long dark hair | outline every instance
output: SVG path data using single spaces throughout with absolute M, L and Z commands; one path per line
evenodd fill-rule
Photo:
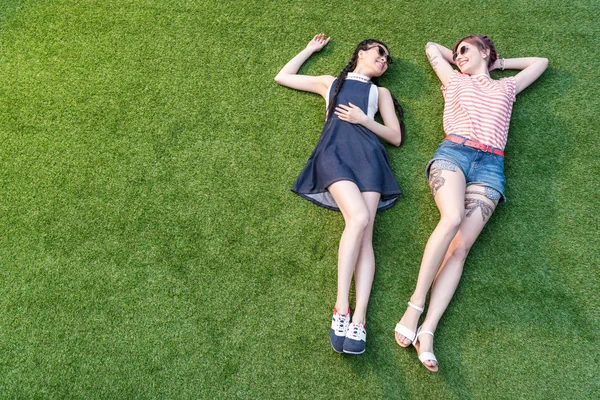
M 487 64 L 488 70 L 497 59 L 497 52 L 495 46 L 493 42 L 489 37 L 482 35 L 471 35 L 461 39 L 457 41 L 453 48 L 452 53 L 456 54 L 459 45 L 464 41 L 472 44 L 478 47 L 482 51 L 490 50 L 489 56 L 487 60 Z
M 353 71 L 356 69 L 359 51 L 363 50 L 367 50 L 373 46 L 373 44 L 379 44 L 388 49 L 387 44 L 375 39 L 366 39 L 359 43 L 355 49 L 352 57 L 350 61 L 338 76 L 336 81 L 336 85 L 334 89 L 334 93 L 329 105 L 327 112 L 327 119 L 331 116 L 336 106 L 337 98 L 339 92 L 347 77 L 348 73 Z M 401 138 L 400 145 L 404 144 L 406 135 L 404 121 L 404 115 L 403 110 L 397 99 L 392 95 L 394 106 L 399 118 Z M 376 78 L 372 78 L 371 82 L 377 86 L 379 86 Z

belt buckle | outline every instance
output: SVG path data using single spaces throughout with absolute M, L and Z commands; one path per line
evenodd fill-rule
M 483 144 L 483 143 L 476 141 L 478 149 L 484 152 L 491 152 L 493 151 L 493 147 L 488 145 Z
M 471 140 L 472 147 L 473 147 L 481 151 L 487 151 L 487 148 L 488 146 L 476 140 Z

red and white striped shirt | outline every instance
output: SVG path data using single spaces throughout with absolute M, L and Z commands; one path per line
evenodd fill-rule
M 446 86 L 442 86 L 443 95 L 445 100 L 443 120 L 443 125 L 446 135 L 453 134 L 463 136 L 500 149 L 504 150 L 506 144 L 513 103 L 516 99 L 516 79 L 512 77 L 495 80 L 484 74 L 476 75 L 467 75 L 455 70 L 452 74 Z

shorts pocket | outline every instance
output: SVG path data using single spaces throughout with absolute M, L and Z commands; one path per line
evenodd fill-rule
M 504 159 L 502 156 L 494 154 L 491 154 L 494 164 L 502 168 L 503 171 L 504 169 Z

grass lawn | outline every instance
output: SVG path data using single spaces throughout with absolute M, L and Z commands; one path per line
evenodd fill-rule
M 591 399 L 600 397 L 600 247 L 600 145 L 598 60 L 600 7 L 596 0 L 558 2 L 546 0 L 403 1 L 353 2 L 344 1 L 86 0 L 2 0 L 0 14 L 0 398 L 213 399 L 350 399 Z M 414 349 L 399 349 L 392 336 L 414 287 L 425 242 L 439 218 L 424 177 L 424 168 L 443 136 L 441 87 L 423 52 L 427 40 L 450 46 L 458 39 L 474 32 L 491 36 L 503 57 L 542 56 L 550 60 L 549 68 L 515 103 L 506 155 L 507 203 L 499 207 L 469 255 L 460 286 L 436 333 L 435 349 L 441 372 L 432 375 L 419 362 Z M 401 102 L 406 112 L 407 142 L 402 148 L 387 147 L 393 169 L 405 194 L 396 206 L 378 215 L 374 235 L 377 269 L 369 310 L 367 353 L 353 358 L 332 352 L 327 334 L 335 298 L 337 245 L 344 224 L 340 214 L 317 207 L 288 191 L 318 141 L 325 109 L 321 97 L 277 86 L 272 77 L 320 31 L 332 36 L 332 42 L 300 70 L 308 74 L 337 74 L 346 65 L 356 44 L 369 36 L 387 42 L 395 61 L 381 81 Z M 493 77 L 510 76 L 515 71 L 498 71 Z

